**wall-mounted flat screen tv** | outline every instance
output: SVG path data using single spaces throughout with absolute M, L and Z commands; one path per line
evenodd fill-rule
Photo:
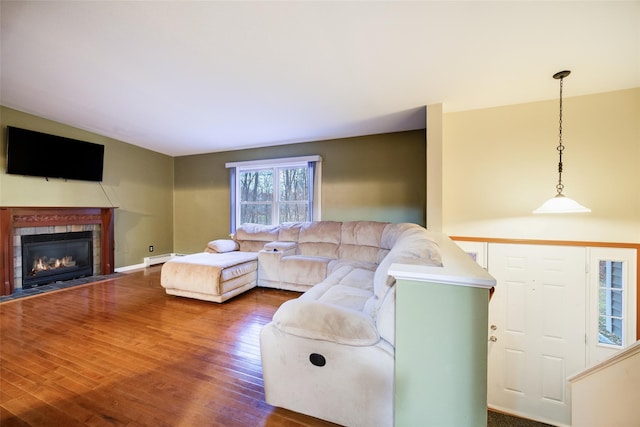
M 104 145 L 97 144 L 49 134 L 8 126 L 7 131 L 7 173 L 10 174 L 91 181 L 102 181 L 103 175 Z

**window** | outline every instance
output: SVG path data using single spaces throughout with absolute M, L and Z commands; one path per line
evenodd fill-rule
M 637 310 L 636 303 L 637 253 L 636 248 L 591 247 L 588 250 L 588 307 L 587 366 L 592 366 L 609 358 L 636 341 L 636 326 Z
M 619 346 L 623 346 L 623 315 L 624 311 L 623 298 L 623 263 L 619 261 L 601 260 L 599 264 L 599 292 L 598 311 L 599 315 L 598 328 L 599 332 L 598 337 L 598 343 Z
M 319 220 L 319 180 L 321 158 L 317 156 L 232 163 L 226 165 L 231 171 L 231 231 L 235 232 L 236 224 L 251 223 L 274 225 L 286 222 L 294 222 Z

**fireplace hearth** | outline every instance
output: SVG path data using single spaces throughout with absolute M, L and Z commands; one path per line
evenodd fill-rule
M 21 237 L 22 266 L 22 288 L 26 289 L 43 284 L 74 279 L 93 275 L 93 233 L 89 231 L 72 232 L 48 234 L 25 235 Z

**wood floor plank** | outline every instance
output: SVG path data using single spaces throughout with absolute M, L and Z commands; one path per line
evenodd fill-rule
M 3 421 L 3 427 L 5 423 L 15 423 L 14 418 L 27 424 L 33 426 L 57 426 L 80 427 L 86 425 L 81 421 L 77 420 L 65 413 L 53 407 L 46 402 L 30 395 L 26 395 L 22 397 L 5 402 L 1 405 L 9 412 L 16 415 Z
M 265 402 L 259 342 L 259 332 L 281 304 L 300 294 L 270 289 L 254 289 L 221 304 L 168 296 L 159 284 L 160 266 L 155 266 L 106 281 L 0 304 L 0 425 L 5 426 L 186 426 L 238 426 L 295 427 L 336 426 L 328 422 L 269 405 Z

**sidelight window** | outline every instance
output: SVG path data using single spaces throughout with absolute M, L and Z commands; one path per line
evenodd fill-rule
M 601 260 L 599 264 L 599 287 L 598 310 L 599 315 L 598 328 L 598 343 L 603 344 L 612 345 L 621 347 L 623 344 L 624 330 L 624 298 L 623 265 L 622 261 Z
M 588 251 L 588 294 L 589 298 L 588 321 L 589 333 L 587 339 L 587 366 L 593 366 L 613 356 L 636 341 L 636 320 L 637 316 L 636 301 L 637 253 L 636 248 L 590 247 Z

